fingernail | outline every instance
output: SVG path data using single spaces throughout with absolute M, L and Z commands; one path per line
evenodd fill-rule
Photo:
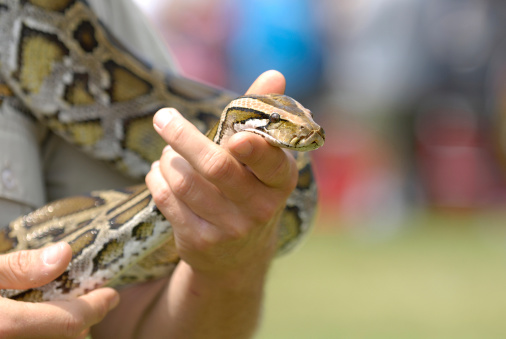
M 173 149 L 172 148 L 170 145 L 166 145 L 163 150 L 162 153 L 163 154 Z
M 157 112 L 154 117 L 154 124 L 158 129 L 162 129 L 171 121 L 173 117 L 174 111 L 173 109 L 164 109 Z
M 43 253 L 42 254 L 42 260 L 44 264 L 48 266 L 55 265 L 59 263 L 61 259 L 61 253 L 63 249 L 63 243 L 57 243 L 59 244 L 52 245 L 44 249 Z
M 247 156 L 251 154 L 253 149 L 253 147 L 251 143 L 248 141 L 246 140 L 236 145 L 234 149 L 234 152 L 241 156 Z
M 156 161 L 152 163 L 151 168 L 152 169 L 156 168 L 160 166 L 160 161 Z

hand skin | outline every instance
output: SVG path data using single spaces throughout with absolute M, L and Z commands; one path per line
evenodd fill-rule
M 71 301 L 29 303 L 0 298 L 0 338 L 85 338 L 92 325 L 93 338 L 221 338 L 251 338 L 259 318 L 265 277 L 275 249 L 277 223 L 287 198 L 296 185 L 297 171 L 293 157 L 279 148 L 272 147 L 261 137 L 248 133 L 235 134 L 225 147 L 219 147 L 206 138 L 174 110 L 166 109 L 157 112 L 155 128 L 169 144 L 160 161 L 154 164 L 146 180 L 158 206 L 171 222 L 175 232 L 177 248 L 182 259 L 171 280 L 164 279 L 128 288 L 121 292 L 122 301 L 117 309 L 119 294 L 111 288 L 98 289 Z M 60 243 L 43 250 L 22 251 L 0 256 L 0 289 L 24 289 L 43 285 L 58 277 L 65 270 L 71 258 L 71 250 L 68 244 Z M 247 93 L 284 93 L 285 80 L 280 73 L 272 71 L 264 73 L 253 85 Z
M 20 302 L 5 298 L 0 298 L 0 338 L 85 338 L 89 328 L 103 319 L 108 311 L 115 307 L 119 301 L 119 295 L 115 290 L 108 288 L 102 288 L 70 301 L 35 303 Z M 71 247 L 65 243 L 59 243 L 42 250 L 21 251 L 9 254 L 0 255 L 0 289 L 26 289 L 44 285 L 56 278 L 64 272 L 71 258 Z
M 155 130 L 169 143 L 159 162 L 154 163 L 146 181 L 158 207 L 173 225 L 178 253 L 182 259 L 172 277 L 132 287 L 121 291 L 121 304 L 108 315 L 102 323 L 92 329 L 93 338 L 166 338 L 205 339 L 252 338 L 259 320 L 265 280 L 269 265 L 276 249 L 276 232 L 279 218 L 288 197 L 295 187 L 298 175 L 294 158 L 288 152 L 272 146 L 259 136 L 246 132 L 235 134 L 223 148 L 214 144 L 173 109 L 162 109 L 154 117 Z M 247 92 L 257 94 L 284 93 L 285 79 L 279 72 L 270 71 L 261 75 Z

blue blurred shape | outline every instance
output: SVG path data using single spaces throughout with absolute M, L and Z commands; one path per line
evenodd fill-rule
M 311 1 L 303 0 L 240 0 L 235 3 L 236 26 L 231 35 L 227 45 L 227 49 L 230 71 L 230 86 L 236 90 L 246 90 L 253 80 L 262 72 L 271 69 L 275 69 L 283 73 L 287 80 L 287 93 L 294 96 L 306 95 L 317 88 L 321 80 L 322 74 L 322 60 L 323 56 L 321 40 Z

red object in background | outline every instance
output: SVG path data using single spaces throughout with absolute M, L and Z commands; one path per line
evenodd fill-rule
M 429 205 L 439 208 L 448 209 L 474 209 L 482 206 L 490 200 L 494 178 L 487 158 L 487 154 L 477 117 L 464 105 L 453 102 L 446 102 L 422 112 L 416 124 L 417 161 L 423 187 Z
M 320 149 L 312 153 L 315 174 L 319 189 L 319 204 L 322 218 L 326 220 L 347 224 L 373 220 L 386 214 L 397 213 L 401 207 L 402 201 L 401 192 L 402 180 L 392 152 L 387 143 L 362 124 L 355 121 L 336 120 L 323 123 L 326 133 L 325 145 Z

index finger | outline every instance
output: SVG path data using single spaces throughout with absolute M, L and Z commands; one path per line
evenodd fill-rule
M 228 196 L 240 195 L 237 191 L 237 186 L 246 181 L 251 174 L 244 171 L 242 164 L 228 152 L 225 149 L 214 143 L 205 136 L 192 124 L 187 120 L 177 111 L 171 108 L 167 108 L 159 111 L 155 114 L 154 121 L 155 129 L 170 146 L 180 155 L 201 175 L 212 183 L 216 185 Z M 166 156 L 162 155 L 161 162 L 163 168 L 163 163 L 167 160 Z

